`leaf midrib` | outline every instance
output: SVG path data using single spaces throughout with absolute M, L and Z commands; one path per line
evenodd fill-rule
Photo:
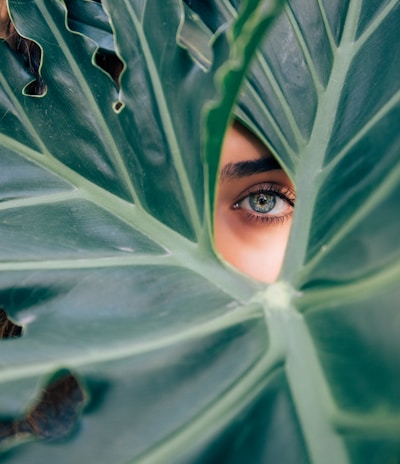
M 347 74 L 356 52 L 353 46 L 356 29 L 360 12 L 360 4 L 351 1 L 343 31 L 342 40 L 334 55 L 333 65 L 328 83 L 324 91 L 319 94 L 317 111 L 309 140 L 303 151 L 302 155 L 299 159 L 295 181 L 298 196 L 301 200 L 296 203 L 288 246 L 281 275 L 286 280 L 293 282 L 298 286 L 298 279 L 299 271 L 303 268 L 306 258 L 313 215 L 322 181 L 321 174 L 328 146 L 331 140 L 343 86 L 344 78 Z M 314 167 L 311 174 L 310 166 Z

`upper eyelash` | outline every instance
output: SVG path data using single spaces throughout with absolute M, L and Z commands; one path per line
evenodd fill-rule
M 243 200 L 248 196 L 252 194 L 272 193 L 287 202 L 293 207 L 295 206 L 295 194 L 293 190 L 287 186 L 284 186 L 272 183 L 266 183 L 262 184 L 258 184 L 255 186 L 256 188 L 251 187 L 242 192 L 237 200 L 232 204 L 234 205 L 241 202 Z

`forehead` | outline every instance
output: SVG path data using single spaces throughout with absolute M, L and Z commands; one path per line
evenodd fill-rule
M 271 157 L 271 155 L 266 147 L 249 131 L 241 125 L 236 123 L 229 128 L 226 134 L 223 146 L 221 160 L 221 165 L 223 166 L 228 163 L 235 163 L 263 158 Z

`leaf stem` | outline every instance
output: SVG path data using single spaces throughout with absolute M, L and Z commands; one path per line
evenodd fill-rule
M 309 453 L 311 463 L 320 464 L 345 464 L 350 462 L 346 451 L 344 441 L 338 433 L 331 419 L 331 412 L 335 410 L 335 404 L 320 365 L 311 336 L 303 318 L 295 307 L 283 309 L 266 309 L 265 313 L 270 331 L 280 334 L 281 339 L 286 341 L 286 357 L 285 368 L 289 385 Z M 323 440 L 317 439 L 323 435 Z

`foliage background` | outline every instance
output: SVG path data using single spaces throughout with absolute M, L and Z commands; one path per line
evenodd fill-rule
M 63 1 L 9 1 L 12 18 L 21 34 L 39 43 L 43 53 L 42 76 L 47 88 L 44 96 L 23 95 L 31 79 L 21 58 L 0 42 L 0 147 L 1 305 L 24 329 L 22 338 L 1 341 L 0 394 L 3 462 L 216 462 L 239 462 L 390 463 L 400 461 L 399 372 L 399 226 L 398 211 L 399 167 L 399 1 L 290 0 L 280 10 L 278 2 L 245 1 L 238 19 L 230 26 L 238 5 L 224 0 L 190 2 L 190 8 L 178 0 L 148 1 L 123 0 L 103 2 L 112 26 L 98 4 L 76 0 L 67 2 L 69 19 Z M 235 114 L 273 150 L 296 184 L 297 200 L 291 238 L 279 282 L 265 288 L 221 264 L 210 246 L 210 218 L 219 148 L 237 96 Z M 33 406 L 46 386 L 70 371 L 77 380 L 56 407 L 36 416 Z M 106 53 L 115 49 L 125 64 L 119 87 L 93 61 L 98 43 Z M 255 58 L 242 91 L 240 86 L 253 54 Z M 267 27 L 267 39 L 257 48 Z

